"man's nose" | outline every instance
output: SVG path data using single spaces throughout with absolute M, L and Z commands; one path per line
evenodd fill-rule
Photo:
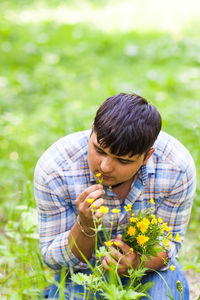
M 113 171 L 113 159 L 107 156 L 105 157 L 103 157 L 101 163 L 100 168 L 103 174 L 105 173 L 105 174 L 109 173 Z

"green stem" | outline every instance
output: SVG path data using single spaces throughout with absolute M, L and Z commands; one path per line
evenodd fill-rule
M 149 267 L 149 271 L 150 270 L 157 273 L 162 279 L 165 283 L 168 290 L 170 296 L 168 296 L 171 300 L 175 300 L 172 295 L 168 285 L 166 281 L 162 275 L 157 271 L 154 269 L 150 269 Z

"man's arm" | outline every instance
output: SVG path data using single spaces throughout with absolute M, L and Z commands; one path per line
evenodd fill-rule
M 104 193 L 103 187 L 100 185 L 93 185 L 88 188 L 79 196 L 75 202 L 79 216 L 79 225 L 77 220 L 70 232 L 68 240 L 71 249 L 73 253 L 81 262 L 86 262 L 81 254 L 82 252 L 86 258 L 90 259 L 94 250 L 95 240 L 95 225 L 93 221 L 92 205 L 95 205 L 95 211 L 105 202 L 102 198 L 98 198 Z M 103 214 L 99 212 L 94 213 L 95 218 L 100 218 Z M 91 204 L 87 201 L 88 199 L 95 199 Z
M 94 238 L 91 239 L 84 235 L 76 221 L 76 215 L 74 210 L 72 207 L 70 197 L 67 186 L 57 172 L 52 172 L 49 176 L 43 177 L 40 166 L 37 166 L 35 173 L 34 188 L 38 211 L 39 227 L 41 250 L 44 262 L 51 268 L 57 270 L 61 269 L 63 265 L 67 269 L 71 267 L 76 270 L 83 269 L 88 267 L 76 247 L 74 241 L 78 247 L 88 259 L 90 258 L 94 249 Z M 104 193 L 102 186 L 95 185 L 90 187 L 89 188 L 89 193 L 87 190 L 84 198 L 84 194 L 77 199 L 77 209 L 80 215 L 80 223 L 84 229 L 89 235 L 94 233 L 89 227 L 94 225 L 91 222 L 91 212 L 90 205 L 85 199 L 92 197 L 96 200 L 99 195 Z M 97 208 L 102 204 L 104 200 L 96 202 Z M 90 221 L 88 221 L 88 216 L 84 217 L 85 212 L 88 212 Z M 96 195 L 90 195 L 97 189 Z M 97 218 L 101 215 L 97 213 Z

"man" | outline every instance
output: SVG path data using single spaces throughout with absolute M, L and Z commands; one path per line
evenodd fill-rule
M 81 251 L 92 264 L 95 260 L 94 248 L 95 244 L 95 235 L 92 211 L 91 207 L 95 204 L 97 219 L 103 215 L 98 210 L 103 204 L 111 209 L 120 209 L 121 213 L 116 215 L 112 229 L 112 238 L 119 242 L 120 252 L 111 246 L 111 255 L 106 255 L 102 263 L 103 267 L 108 271 L 111 260 L 116 264 L 120 258 L 118 273 L 122 278 L 127 274 L 131 264 L 134 269 L 138 268 L 140 261 L 138 254 L 130 251 L 130 247 L 121 240 L 121 225 L 126 226 L 128 219 L 124 206 L 131 203 L 135 214 L 149 206 L 149 201 L 152 197 L 155 201 L 154 214 L 162 218 L 172 230 L 173 237 L 178 233 L 182 241 L 171 243 L 170 249 L 164 249 L 158 256 L 144 262 L 147 268 L 163 271 L 162 275 L 167 282 L 174 298 L 179 300 L 179 294 L 176 288 L 176 281 L 181 280 L 184 287 L 184 300 L 189 299 L 189 292 L 186 279 L 176 260 L 176 256 L 184 237 L 189 219 L 196 184 L 195 169 L 192 157 L 182 144 L 168 134 L 161 132 L 161 117 L 156 108 L 138 95 L 121 93 L 108 98 L 98 109 L 91 131 L 78 132 L 64 137 L 51 146 L 40 159 L 35 169 L 35 195 L 38 208 L 41 249 L 44 262 L 51 268 L 57 271 L 56 280 L 60 281 L 59 272 L 63 266 L 68 272 L 71 268 L 75 271 L 88 272 L 88 267 L 79 251 Z M 153 299 L 168 299 L 166 285 L 156 272 L 148 272 L 143 279 L 143 283 L 149 281 L 155 281 L 155 285 L 149 292 Z M 72 286 L 69 272 L 66 279 L 66 299 L 71 299 L 71 291 L 80 292 L 81 286 Z M 163 263 L 166 258 L 177 267 L 172 273 Z M 58 296 L 59 292 L 54 284 L 52 286 L 49 297 Z M 110 226 L 109 214 L 103 221 L 104 226 L 109 230 Z M 98 184 L 97 174 L 102 173 L 103 184 Z M 100 232 L 99 241 L 105 242 Z M 94 198 L 94 203 L 87 201 Z M 125 259 L 121 253 L 125 254 Z

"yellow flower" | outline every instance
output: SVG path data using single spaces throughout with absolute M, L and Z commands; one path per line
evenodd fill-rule
M 103 175 L 101 173 L 97 173 L 96 175 L 95 173 L 95 177 L 97 177 L 97 183 L 102 184 L 103 180 L 103 177 L 100 177 Z
M 131 223 L 137 222 L 137 218 L 133 217 L 131 217 L 130 220 Z
M 153 218 L 151 221 L 152 224 L 157 224 L 157 219 Z
M 169 230 L 170 232 L 170 229 L 167 224 L 168 223 L 163 223 L 163 226 L 164 230 L 168 232 Z
M 131 236 L 135 235 L 136 231 L 135 227 L 131 226 L 128 228 L 128 234 Z
M 154 206 L 155 204 L 153 197 L 152 199 L 151 197 L 150 201 Z
M 99 177 L 103 174 L 99 173 L 98 173 L 94 176 Z
M 153 214 L 152 213 L 151 218 L 156 218 L 156 216 L 157 215 Z
M 85 200 L 89 203 L 93 203 L 95 199 L 92 198 L 90 199 Z
M 91 205 L 92 208 L 96 208 L 96 205 L 94 204 Z
M 170 249 L 171 245 L 168 245 L 167 248 Z
M 174 271 L 175 270 L 175 266 L 173 265 L 171 265 L 170 268 L 171 271 Z
M 172 239 L 172 234 L 170 234 L 172 233 L 168 234 L 168 238 L 171 239 Z
M 114 245 L 119 246 L 120 242 L 114 242 Z
M 167 246 L 169 242 L 166 238 L 163 242 L 164 245 Z
M 162 223 L 163 221 L 161 217 L 159 217 L 158 220 L 159 223 Z
M 180 241 L 180 237 L 178 232 L 176 235 L 175 241 L 176 239 L 176 242 Z
M 111 212 L 116 214 L 120 212 L 120 209 L 117 209 L 115 208 L 111 210 Z
M 104 242 L 104 243 L 107 247 L 111 247 L 113 244 L 113 242 L 109 241 L 108 242 Z
M 149 226 L 150 222 L 149 219 L 145 218 L 143 218 L 142 221 L 143 223 Z
M 137 243 L 142 246 L 149 240 L 149 237 L 148 237 L 144 235 L 138 235 L 137 239 Z
M 133 248 L 128 249 L 130 250 L 133 255 L 134 250 L 133 249 Z
M 127 204 L 127 206 L 124 206 L 124 207 L 127 212 L 132 210 L 132 204 Z
M 148 228 L 150 223 L 148 219 L 147 218 L 143 218 L 143 220 L 137 223 L 137 227 L 141 230 L 142 233 L 145 233 L 146 232 Z
M 99 209 L 100 212 L 104 214 L 108 213 L 109 209 L 108 207 L 103 206 L 102 205 Z

